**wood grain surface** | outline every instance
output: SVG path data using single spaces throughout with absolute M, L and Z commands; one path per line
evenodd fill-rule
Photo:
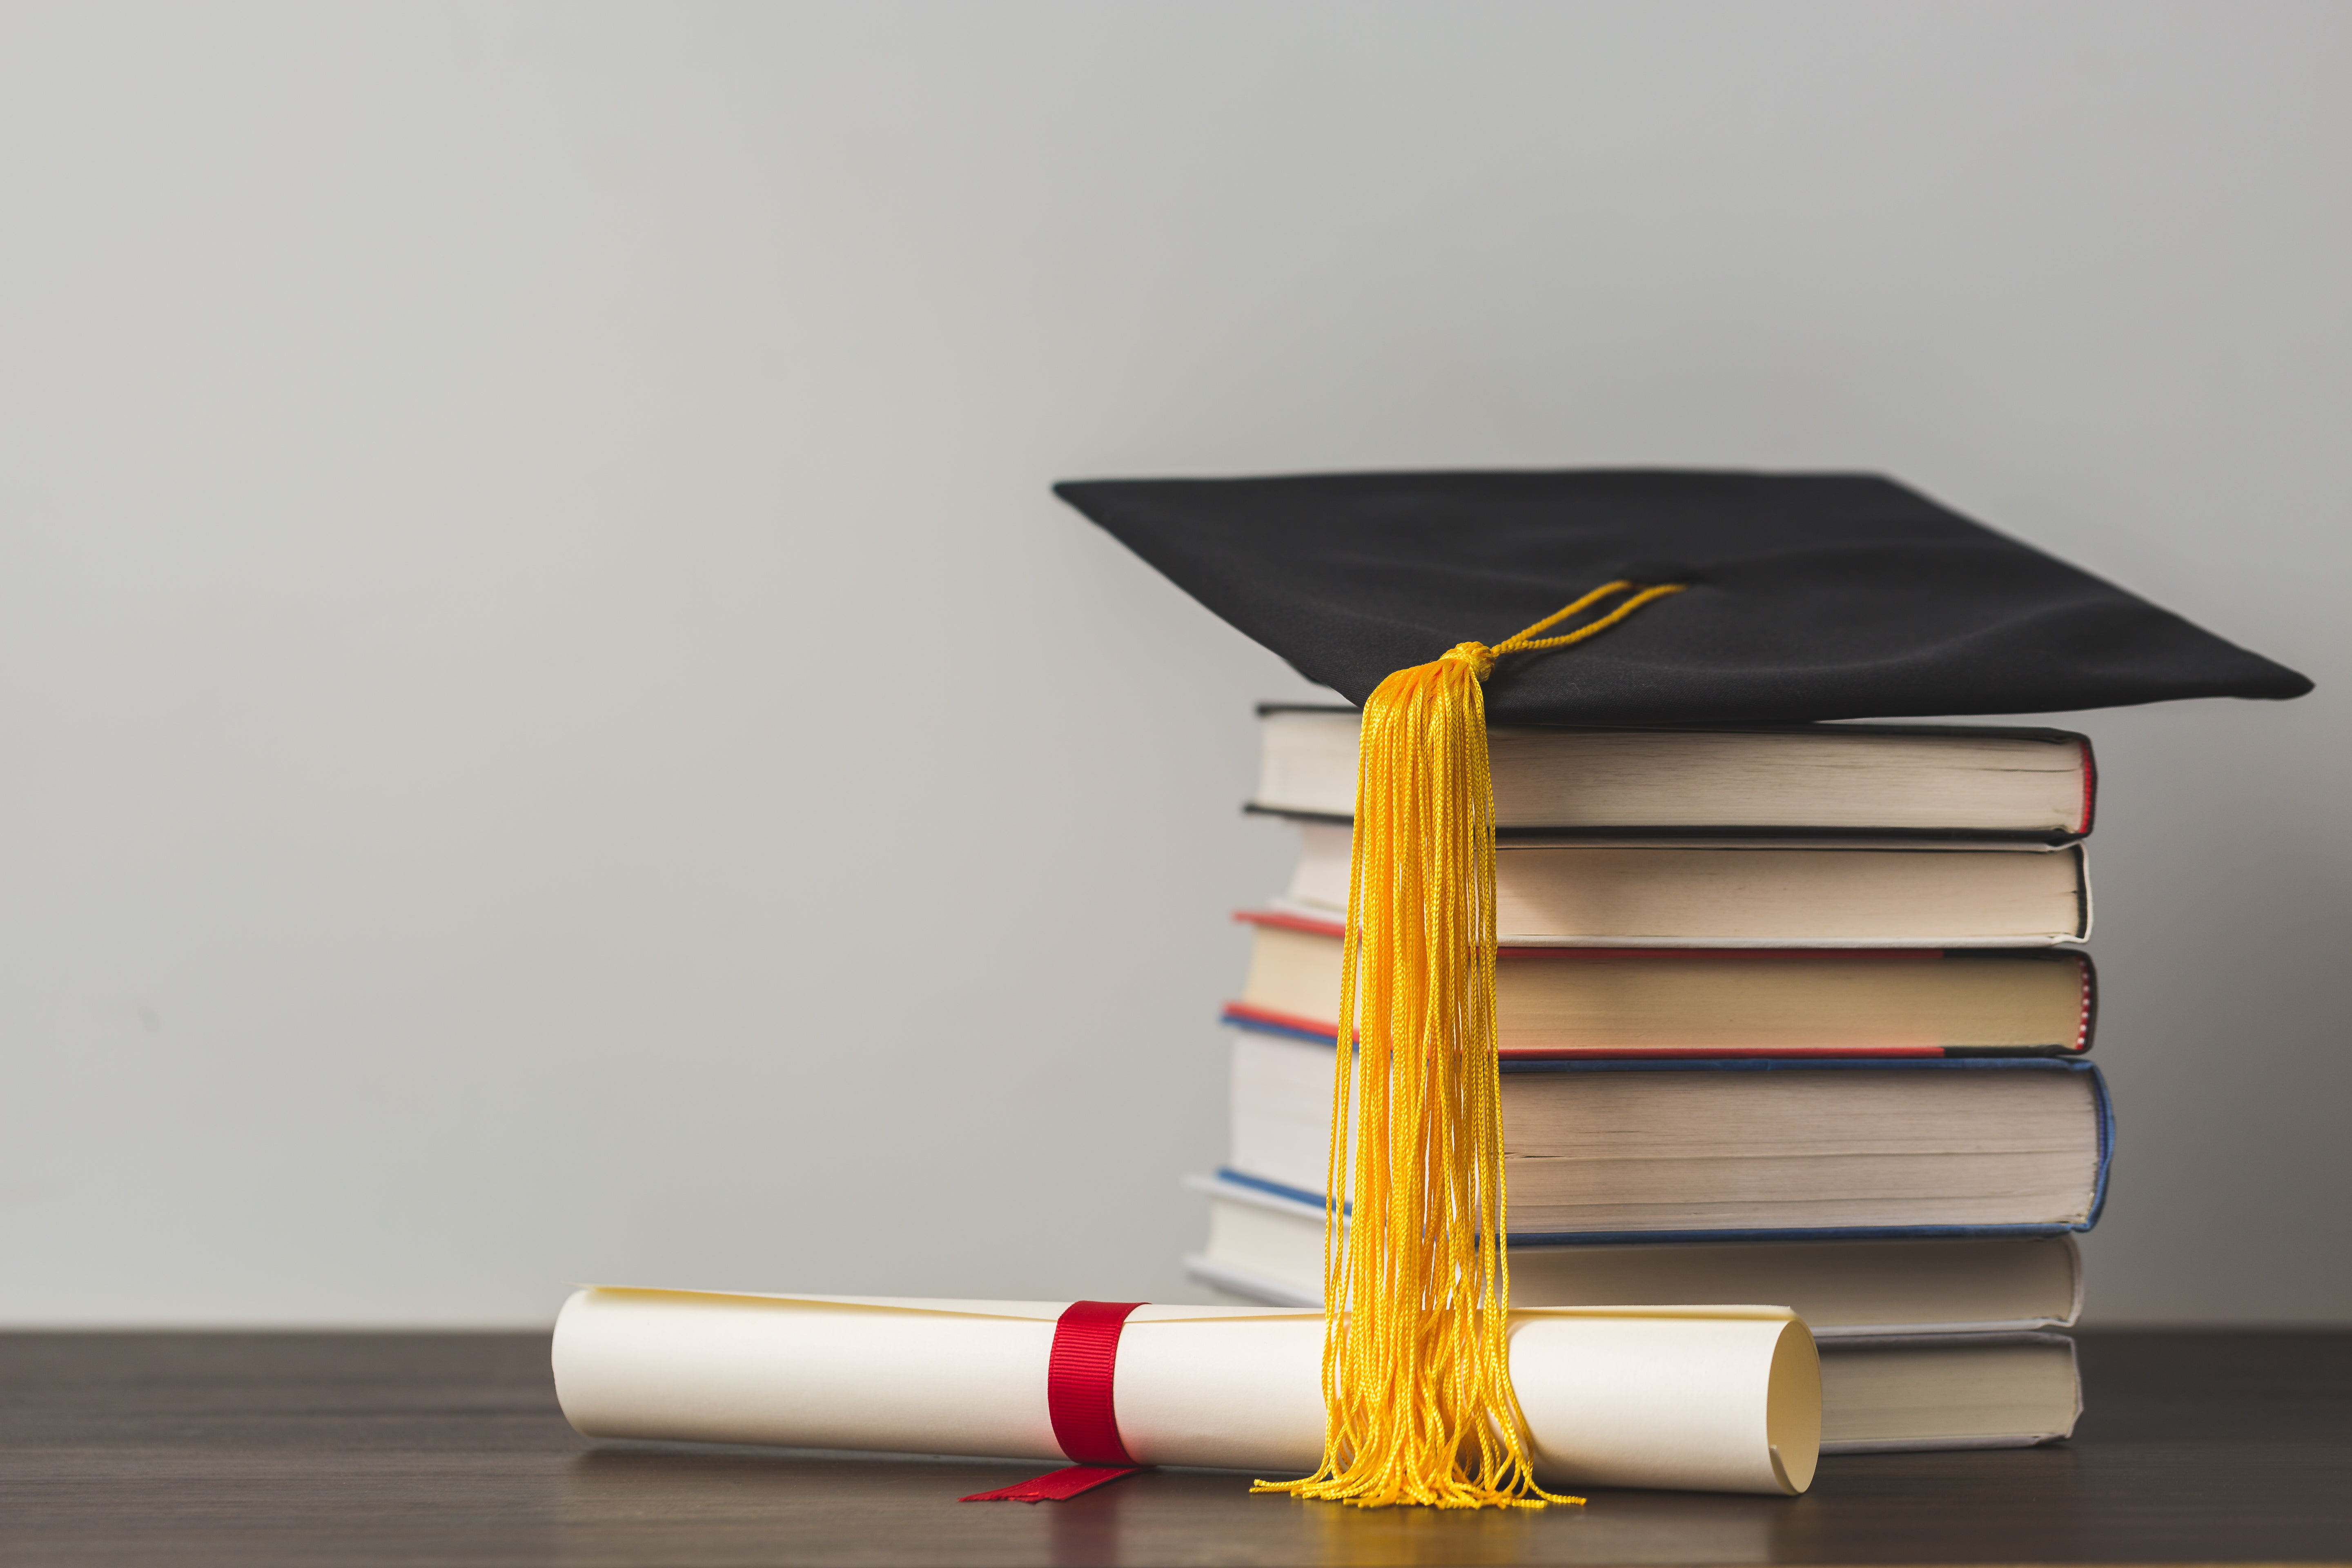
M 580 1564 L 583 1568 L 798 1564 L 1295 1564 L 2282 1562 L 2352 1561 L 2352 1334 L 2111 1332 L 2081 1336 L 2089 1410 L 2073 1443 L 2027 1451 L 1828 1458 L 1810 1495 L 1794 1500 L 1633 1492 L 1595 1492 L 1589 1508 L 1507 1515 L 1355 1510 L 1248 1495 L 1240 1477 L 1209 1472 L 1152 1471 L 1064 1504 L 958 1504 L 957 1496 L 1037 1472 L 1034 1465 L 587 1441 L 557 1413 L 541 1335 L 139 1333 L 0 1334 L 0 1559 L 13 1568 L 90 1564 Z

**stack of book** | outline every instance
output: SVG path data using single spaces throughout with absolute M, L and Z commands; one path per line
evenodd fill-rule
M 2081 1407 L 2070 1326 L 2082 1308 L 2078 1232 L 2097 1217 L 2113 1130 L 2102 1079 L 2087 1060 L 2096 1006 L 2084 852 L 2096 778 L 2087 741 L 2070 732 L 1984 727 L 1824 725 L 1707 730 L 1495 730 L 1489 737 L 1496 808 L 1497 1009 L 1514 1301 L 1522 1305 L 1755 1302 L 1794 1306 L 1822 1343 L 1825 1452 L 2020 1446 L 2067 1436 Z M 1267 707 L 1257 811 L 1289 819 L 1300 836 L 1297 868 L 1286 894 L 1244 915 L 1255 946 L 1244 994 L 1224 1011 L 1232 1046 L 1231 1158 L 1216 1174 L 1191 1179 L 1212 1200 L 1208 1243 L 1187 1269 L 1223 1296 L 1283 1306 L 1319 1303 L 1330 1090 L 1349 870 L 1357 719 L 1353 710 Z

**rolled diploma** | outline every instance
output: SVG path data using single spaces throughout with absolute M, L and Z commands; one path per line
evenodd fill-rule
M 730 1294 L 592 1287 L 574 1293 L 559 1314 L 551 1360 L 564 1415 L 585 1436 L 1023 1458 L 1066 1463 L 1047 1410 L 1047 1366 L 1062 1303 Z M 1538 1476 L 1548 1487 L 1607 1486 L 1798 1494 L 1814 1475 L 1820 1436 L 1820 1369 L 1810 1331 L 1787 1308 L 1709 1306 L 1523 1310 L 1513 1312 L 1509 1343 L 1514 1384 L 1530 1431 Z M 1113 1390 L 1118 1433 L 1137 1462 L 1239 1468 L 1274 1479 L 1307 1474 L 1319 1466 L 1324 1438 L 1321 1311 L 1145 1305 L 1129 1316 L 1118 1344 Z

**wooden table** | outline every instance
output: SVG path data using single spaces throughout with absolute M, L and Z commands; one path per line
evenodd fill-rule
M 551 1392 L 543 1335 L 152 1333 L 0 1335 L 0 1559 L 13 1568 L 70 1564 L 770 1564 L 2077 1563 L 2352 1560 L 2352 1334 L 2108 1333 L 2081 1337 L 2090 1410 L 2072 1444 L 2028 1451 L 1830 1458 L 1801 1500 L 1599 1491 L 1586 1509 L 1507 1515 L 1357 1510 L 1252 1496 L 1228 1473 L 1155 1471 L 1062 1504 L 958 1504 L 958 1495 L 1036 1473 L 1035 1465 L 588 1442 L 562 1423 Z

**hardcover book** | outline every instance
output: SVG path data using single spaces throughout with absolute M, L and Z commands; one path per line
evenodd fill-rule
M 1840 1454 L 2019 1447 L 2069 1436 L 2084 1406 L 2074 1342 L 2061 1333 L 2021 1333 L 1837 1339 L 1822 1342 L 1822 1453 Z
M 1695 729 L 1490 728 L 1488 744 L 1499 833 L 1601 837 L 1749 837 L 1765 836 L 2030 839 L 2065 843 L 2091 831 L 2097 775 L 2088 740 L 2078 733 L 2048 729 L 1847 723 Z M 1252 810 L 1344 823 L 1353 812 L 1359 713 L 1352 709 L 1262 705 L 1262 770 Z
M 1556 946 L 1500 948 L 1495 974 L 1497 1038 L 1504 1059 L 1582 1055 L 1694 1057 L 2075 1055 L 2091 1047 L 2096 1008 L 2096 981 L 2091 959 L 2079 950 L 1587 948 Z M 1253 956 L 1244 992 L 1225 1011 L 1225 1020 L 1330 1044 L 1342 974 L 1342 935 L 1336 921 L 1268 910 L 1235 915 L 1253 929 Z
M 2084 846 L 1902 844 L 1545 842 L 1513 838 L 1496 852 L 1496 921 L 1499 942 L 1513 946 L 2014 947 L 2067 944 L 2088 938 L 2093 912 Z M 1301 856 L 1280 908 L 1338 927 L 1347 907 L 1350 858 L 1346 826 L 1301 824 Z
M 1836 1238 L 2056 1234 L 2090 1228 L 2103 1197 L 2112 1139 L 2111 1113 L 2100 1074 L 2081 1058 L 1557 1059 L 1503 1063 L 1501 1109 L 1512 1242 Z M 1231 1181 L 1319 1205 L 1328 1166 L 1333 1047 L 1244 1027 L 1233 1029 Z
M 1512 1246 L 1511 1293 L 1518 1305 L 1577 1307 L 1640 1300 L 1758 1300 L 1790 1305 L 1819 1339 L 2039 1331 L 2071 1326 L 2083 1308 L 2081 1255 L 2070 1235 L 2045 1237 L 1945 1237 L 1884 1240 L 1658 1242 Z M 1193 1279 L 1243 1300 L 1287 1308 L 1321 1305 L 1323 1206 L 1219 1177 L 1197 1176 L 1185 1184 L 1210 1200 L 1210 1229 L 1204 1251 L 1185 1259 Z

